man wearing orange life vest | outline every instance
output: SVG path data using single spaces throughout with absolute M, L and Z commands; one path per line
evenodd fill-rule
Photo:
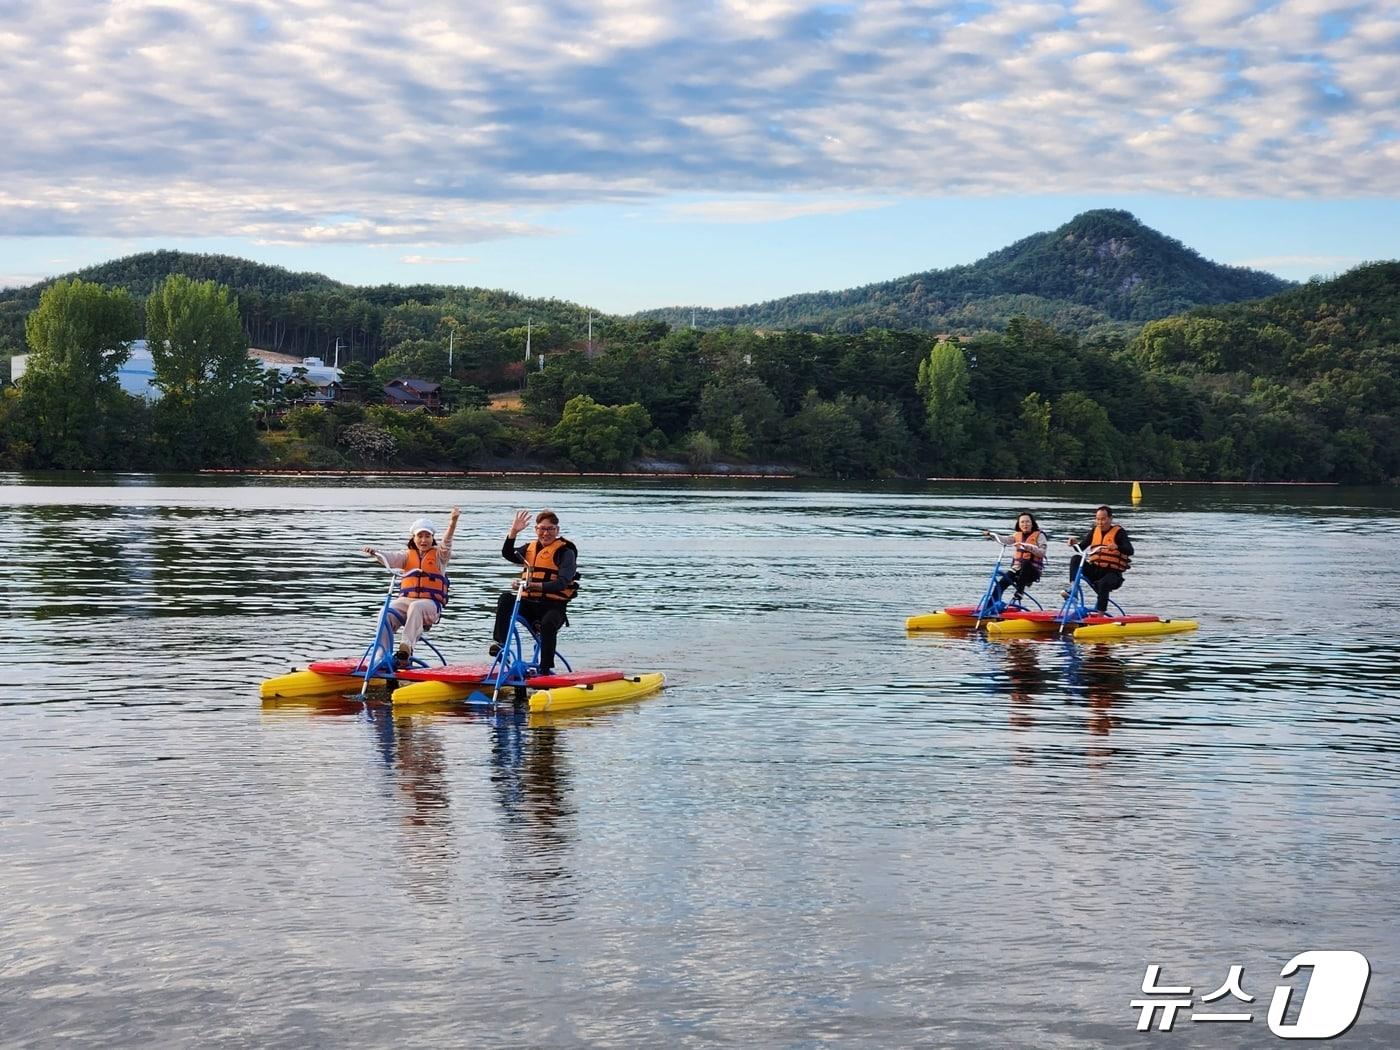
M 1082 576 L 1097 596 L 1096 613 L 1107 613 L 1110 593 L 1123 585 L 1125 573 L 1130 566 L 1134 548 L 1125 531 L 1113 522 L 1113 512 L 1107 505 L 1096 508 L 1094 527 L 1076 540 L 1073 536 L 1066 541 L 1071 546 L 1076 545 L 1089 552 Z M 1072 582 L 1079 567 L 1080 557 L 1076 555 L 1070 560 L 1069 571 Z
M 364 553 L 384 560 L 389 567 L 404 571 L 399 595 L 390 605 L 385 629 L 389 636 L 380 638 L 380 643 L 386 650 L 392 643 L 392 633 L 402 626 L 403 635 L 395 656 L 396 667 L 408 666 L 412 651 L 422 633 L 438 621 L 448 598 L 449 583 L 446 570 L 451 554 L 452 539 L 460 516 L 460 510 L 454 506 L 451 511 L 449 525 L 441 543 L 435 540 L 436 527 L 429 518 L 418 518 L 411 524 L 408 544 L 404 550 L 381 552 L 370 546 L 363 547 Z
M 535 516 L 536 540 L 517 547 L 514 540 L 529 523 L 532 515 L 526 510 L 517 511 L 502 548 L 502 556 L 507 560 L 523 566 L 527 588 L 520 601 L 520 616 L 537 630 L 540 640 L 539 666 L 534 670 L 540 675 L 552 674 L 558 632 L 567 622 L 566 606 L 578 591 L 577 547 L 559 534 L 559 518 L 552 510 L 542 509 Z M 514 590 L 499 594 L 491 650 L 493 657 L 506 639 L 515 601 Z

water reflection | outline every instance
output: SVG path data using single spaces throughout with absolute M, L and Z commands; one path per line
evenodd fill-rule
M 367 705 L 355 696 L 324 695 L 318 696 L 270 698 L 261 700 L 264 719 L 278 720 L 293 716 L 335 718 L 368 716 Z
M 396 712 L 389 704 L 366 704 L 366 717 L 374 730 L 379 753 L 403 808 L 401 815 L 405 849 L 410 863 L 406 867 L 407 886 L 416 898 L 428 900 L 447 900 L 453 867 L 458 854 L 450 809 L 446 754 L 438 727 L 425 714 Z
M 1065 676 L 1071 695 L 1081 699 L 1088 707 L 1087 728 L 1092 735 L 1106 736 L 1120 723 L 1114 712 L 1125 703 L 1129 679 L 1128 664 L 1112 652 L 1112 645 L 1104 643 L 1085 646 L 1067 640 L 1063 643 L 1066 649 Z
M 297 713 L 315 718 L 358 720 L 368 727 L 374 750 L 401 806 L 399 823 L 405 834 L 405 847 L 410 863 L 405 866 L 405 886 L 415 898 L 430 901 L 447 899 L 454 863 L 460 851 L 455 846 L 446 750 L 439 727 L 424 712 L 396 712 L 388 703 L 363 701 L 353 696 L 332 695 L 302 698 L 263 700 L 264 717 L 278 718 Z
M 523 921 L 554 922 L 569 915 L 577 894 L 568 887 L 574 874 L 568 859 L 576 828 L 576 807 L 570 798 L 570 775 L 562 726 L 557 717 L 530 715 L 525 709 L 505 707 L 494 710 L 452 704 L 406 712 L 382 702 L 365 703 L 354 697 L 325 696 L 263 702 L 265 717 L 276 718 L 298 713 L 316 718 L 360 720 L 370 728 L 376 754 L 402 806 L 401 824 L 410 861 L 406 877 L 410 891 L 421 900 L 446 900 L 456 862 L 461 855 L 452 810 L 454 788 L 446 735 L 450 726 L 470 722 L 485 728 L 490 792 L 496 804 L 501 835 L 503 878 L 517 886 L 510 895 Z
M 516 877 L 529 882 L 547 882 L 567 877 L 568 871 L 562 860 L 574 828 L 576 810 L 568 798 L 569 770 L 562 753 L 559 726 L 544 725 L 526 730 L 526 715 L 517 712 L 498 715 L 492 730 L 493 782 L 502 813 L 502 823 L 511 844 Z
M 1030 765 L 1050 754 L 1064 754 L 1066 735 L 1088 733 L 1076 750 L 1089 760 L 1091 768 L 1101 765 L 1118 752 L 1105 739 L 1120 726 L 1133 679 L 1141 672 L 1110 644 L 1081 645 L 1065 637 L 1028 637 L 984 640 L 983 644 L 1004 673 L 992 676 L 992 689 L 1006 696 L 1009 706 L 1008 723 L 1014 732 L 1028 737 L 1016 746 L 1013 761 L 1018 765 Z M 1030 735 L 1036 732 L 1055 734 L 1049 746 L 1043 736 Z
M 1003 652 L 1011 706 L 1010 722 L 1013 728 L 1020 729 L 1029 728 L 1033 723 L 1034 709 L 1047 692 L 1050 678 L 1040 664 L 1037 645 L 1029 639 L 1009 639 L 1001 648 Z

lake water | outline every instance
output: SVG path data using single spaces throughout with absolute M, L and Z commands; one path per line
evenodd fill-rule
M 0 477 L 0 536 L 7 612 L 0 731 L 0 1046 L 772 1046 L 1284 1046 L 1265 1019 L 1284 962 L 1308 949 L 1363 952 L 1374 972 L 1358 1021 L 1336 1046 L 1400 1046 L 1400 703 L 1396 702 L 1400 599 L 1391 579 L 1400 503 L 1390 490 L 1149 487 L 1135 510 L 1122 486 L 917 486 L 828 490 L 783 483 L 354 482 L 121 477 L 88 483 Z M 582 552 L 583 588 L 560 646 L 577 664 L 667 672 L 667 691 L 642 702 L 556 720 L 455 710 L 402 714 L 345 700 L 262 706 L 257 683 L 317 656 L 359 651 L 371 630 L 386 579 L 357 549 L 396 544 L 419 513 L 442 521 L 461 505 L 449 614 L 430 636 L 458 661 L 484 656 L 493 596 L 512 574 L 498 552 L 513 507 L 552 505 Z M 975 530 L 1006 527 L 1028 505 L 1053 537 L 1043 600 L 1059 592 L 1064 537 L 1114 501 L 1140 552 L 1120 599 L 1128 609 L 1201 619 L 1198 634 L 1108 645 L 904 633 L 906 615 L 976 598 L 995 551 Z M 1139 1036 L 1135 1008 L 1148 964 L 1161 965 L 1161 984 L 1195 988 L 1197 1019 Z M 1233 964 L 1254 1002 L 1198 1000 L 1223 985 Z M 1252 1022 L 1202 1023 L 1233 1008 Z

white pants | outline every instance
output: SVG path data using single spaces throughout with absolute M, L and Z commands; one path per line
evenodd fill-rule
M 440 614 L 435 603 L 427 599 L 413 599 L 401 597 L 391 602 L 390 606 L 404 618 L 402 643 L 411 653 L 422 633 L 439 620 Z M 387 637 L 382 635 L 380 641 L 386 650 L 392 646 L 395 619 L 390 615 L 386 629 Z

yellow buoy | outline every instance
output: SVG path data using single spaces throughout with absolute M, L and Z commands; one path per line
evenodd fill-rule
M 1142 494 L 1139 482 L 1134 481 L 1132 486 L 1131 495 L 1131 501 L 1136 504 L 1142 500 Z

